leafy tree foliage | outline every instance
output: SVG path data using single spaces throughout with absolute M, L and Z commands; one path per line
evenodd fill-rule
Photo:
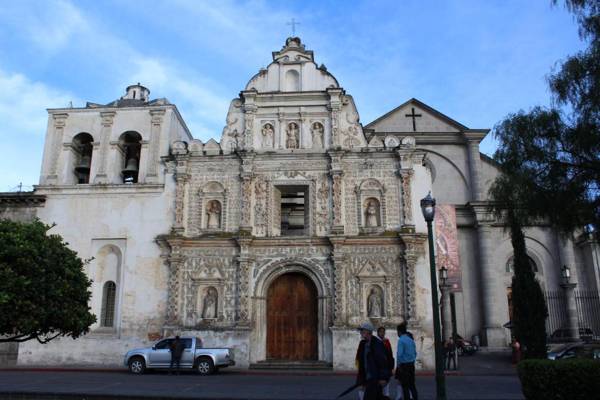
M 551 74 L 548 79 L 552 95 L 552 106 L 548 108 L 536 107 L 528 112 L 521 111 L 509 116 L 495 127 L 494 135 L 499 141 L 499 147 L 494 156 L 499 163 L 505 176 L 513 183 L 513 187 L 519 187 L 518 196 L 513 196 L 520 206 L 527 209 L 526 220 L 520 219 L 521 223 L 542 218 L 564 232 L 570 232 L 589 224 L 600 227 L 600 3 L 596 0 L 566 0 L 567 6 L 574 14 L 580 26 L 580 37 L 590 43 L 586 49 L 566 59 L 555 73 Z
M 89 331 L 89 326 L 95 322 L 96 318 L 90 311 L 88 304 L 91 294 L 89 290 L 91 283 L 83 272 L 84 263 L 74 251 L 70 250 L 60 236 L 47 233 L 52 227 L 37 221 L 30 223 L 22 223 L 5 220 L 0 220 L 0 342 L 20 342 L 35 339 L 42 343 L 46 343 L 59 336 L 69 336 L 76 338 Z
M 514 274 L 512 282 L 513 304 L 513 332 L 524 348 L 525 358 L 545 358 L 546 352 L 545 320 L 547 312 L 543 294 L 527 255 L 522 227 L 536 221 L 544 220 L 565 233 L 570 233 L 588 224 L 598 227 L 600 220 L 600 2 L 596 0 L 565 0 L 566 5 L 579 23 L 581 39 L 589 41 L 586 49 L 566 59 L 548 78 L 552 99 L 552 107 L 535 107 L 528 112 L 520 111 L 510 115 L 495 127 L 494 134 L 500 144 L 493 158 L 500 164 L 501 173 L 492 186 L 490 194 L 496 202 L 493 207 L 498 217 L 505 218 L 509 227 L 514 254 Z

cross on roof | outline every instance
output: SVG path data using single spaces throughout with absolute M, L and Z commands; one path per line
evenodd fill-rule
M 296 21 L 295 22 L 295 18 L 292 18 L 290 22 L 286 23 L 286 25 L 291 25 L 292 29 L 292 36 L 295 36 L 295 33 L 296 25 L 300 25 L 300 23 Z
M 414 118 L 421 117 L 422 117 L 422 114 L 417 114 L 415 113 L 415 109 L 413 106 L 412 109 L 411 114 L 405 114 L 405 117 L 412 117 L 413 131 L 416 132 L 416 119 Z

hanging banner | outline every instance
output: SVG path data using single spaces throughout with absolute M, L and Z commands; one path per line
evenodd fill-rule
M 435 211 L 435 234 L 436 266 L 438 270 L 443 267 L 447 268 L 448 272 L 448 278 L 447 282 L 451 287 L 451 291 L 462 291 L 459 252 L 458 233 L 456 223 L 456 214 L 454 205 L 437 205 Z

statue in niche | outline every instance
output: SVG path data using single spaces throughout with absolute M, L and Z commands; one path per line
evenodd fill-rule
M 207 217 L 207 229 L 217 229 L 221 227 L 221 206 L 218 200 L 212 200 L 207 203 L 207 212 L 206 210 Z
M 202 319 L 217 319 L 217 313 L 218 295 L 216 289 L 213 287 L 209 287 L 206 291 L 203 301 L 202 314 Z
M 365 227 L 379 227 L 379 205 L 376 199 L 369 199 L 366 204 L 365 217 Z
M 263 126 L 261 133 L 262 132 L 263 139 L 262 140 L 262 147 L 267 148 L 271 148 L 273 145 L 274 130 L 273 126 L 269 123 L 268 123 Z
M 316 123 L 313 123 L 311 128 L 313 149 L 314 148 L 321 148 L 323 147 L 324 139 L 324 128 L 322 124 L 318 122 L 314 122 Z
M 292 149 L 296 149 L 299 148 L 299 128 L 297 124 L 293 122 L 288 125 L 288 129 L 286 131 L 286 148 Z
M 367 303 L 368 307 L 367 308 L 368 316 L 372 318 L 379 318 L 383 316 L 383 304 L 382 297 L 378 289 L 374 287 L 370 292 Z

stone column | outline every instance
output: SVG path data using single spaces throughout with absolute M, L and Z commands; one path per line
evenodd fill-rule
M 252 265 L 254 261 L 250 254 L 250 245 L 253 239 L 247 238 L 238 238 L 238 244 L 240 248 L 240 254 L 238 258 L 237 283 L 238 290 L 237 291 L 239 300 L 237 317 L 238 325 L 245 326 L 250 325 L 251 315 L 250 304 L 250 300 L 252 296 L 250 285 L 250 277 L 252 269 Z
M 412 201 L 411 180 L 415 170 L 409 169 L 401 169 L 398 173 L 401 179 L 401 186 L 402 222 L 402 227 L 412 226 L 414 230 L 414 222 L 412 212 Z
M 160 135 L 162 126 L 163 118 L 165 111 L 164 109 L 157 109 L 155 110 L 150 110 L 149 112 L 151 116 L 151 131 L 149 143 L 149 149 L 147 154 L 146 167 L 146 175 L 145 182 L 150 183 L 158 183 L 158 166 L 159 162 L 158 157 L 161 139 Z
M 173 228 L 173 233 L 178 234 L 183 234 L 185 230 L 184 219 L 185 195 L 186 183 L 188 179 L 188 175 L 184 173 L 176 173 L 175 177 L 176 181 L 175 194 L 175 222 Z
M 174 254 L 169 257 L 169 271 L 168 288 L 167 311 L 167 317 L 166 324 L 170 326 L 176 326 L 181 324 L 180 316 L 179 301 L 180 296 L 181 272 L 183 268 L 184 257 L 178 254 Z M 179 249 L 172 249 L 177 253 Z
M 449 339 L 452 335 L 452 317 L 451 310 L 450 293 L 451 285 L 445 284 L 440 284 L 441 297 L 442 333 L 442 340 L 444 341 Z
M 481 178 L 481 165 L 480 159 L 479 144 L 486 135 L 488 131 L 470 130 L 464 133 L 468 143 L 469 165 L 470 178 L 471 192 L 472 196 L 471 197 L 472 201 L 480 201 L 484 200 L 484 196 Z
M 492 228 L 489 224 L 478 225 L 479 257 L 479 268 L 481 272 L 482 299 L 483 315 L 483 327 L 482 331 L 484 341 L 488 347 L 504 347 L 506 344 L 506 334 L 502 325 L 508 320 L 508 316 L 504 314 L 505 308 L 501 305 L 507 302 L 504 292 L 504 288 L 501 274 L 494 268 L 493 251 L 495 244 L 492 237 Z
M 53 114 L 52 117 L 54 121 L 53 126 L 54 131 L 51 137 L 51 145 L 47 154 L 48 160 L 48 166 L 46 178 L 46 184 L 58 184 L 58 163 L 62 147 L 64 128 L 66 124 L 66 119 L 68 118 L 68 114 Z
M 564 283 L 560 285 L 565 290 L 566 310 L 566 317 L 567 323 L 566 327 L 568 331 L 568 336 L 569 340 L 575 341 L 579 340 L 579 331 L 578 316 L 576 304 L 575 291 L 576 283 Z
M 113 123 L 116 112 L 100 112 L 102 126 L 99 139 L 100 143 L 100 151 L 98 155 L 98 168 L 94 179 L 94 183 L 110 183 L 107 174 L 107 160 L 109 156 L 109 144 L 112 132 Z

